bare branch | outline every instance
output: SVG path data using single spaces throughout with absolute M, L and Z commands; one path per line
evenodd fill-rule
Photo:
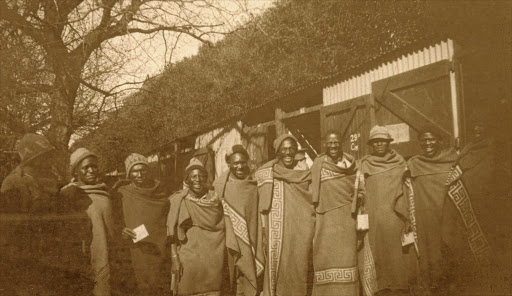
M 141 0 L 133 0 L 131 4 L 127 8 L 123 10 L 123 15 L 119 21 L 115 25 L 111 25 L 111 12 L 116 0 L 107 0 L 105 6 L 100 24 L 94 29 L 90 31 L 84 36 L 83 41 L 71 53 L 71 55 L 85 62 L 89 57 L 92 52 L 100 46 L 102 42 L 109 39 L 127 34 L 127 29 L 128 25 L 132 20 L 134 15 L 143 3 Z
M 191 32 L 189 27 L 188 26 L 184 27 L 168 26 L 160 26 L 153 28 L 149 29 L 133 28 L 128 29 L 127 32 L 132 33 L 137 33 L 148 34 L 160 31 L 171 31 L 179 33 L 183 33 L 188 35 L 195 39 L 200 41 L 204 43 L 210 44 L 211 42 L 201 37 L 205 35 L 205 33 L 197 35 Z
M 141 84 L 145 82 L 146 81 L 136 81 L 134 82 L 127 82 L 120 84 L 119 84 L 115 86 L 109 90 L 110 93 L 117 88 L 122 87 L 120 86 L 131 85 Z M 134 88 L 137 89 L 139 88 Z
M 98 27 L 100 28 L 107 27 L 110 25 L 112 16 L 111 17 L 111 13 L 112 9 L 117 1 L 115 0 L 106 0 L 108 1 L 103 1 L 103 12 L 101 21 Z
M 101 89 L 100 88 L 93 85 L 80 78 L 80 83 L 92 90 L 93 90 L 102 94 L 107 97 L 113 95 L 109 92 Z

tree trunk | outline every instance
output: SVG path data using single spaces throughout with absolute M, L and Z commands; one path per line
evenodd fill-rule
M 80 85 L 78 81 L 79 74 L 73 77 L 69 71 L 55 71 L 58 73 L 55 78 L 54 83 L 54 88 L 51 112 L 51 121 L 48 136 L 50 142 L 55 146 L 57 151 L 56 156 L 56 166 L 60 174 L 68 179 L 70 178 L 69 165 L 69 143 L 71 136 L 74 131 L 73 126 L 73 115 L 74 105 L 78 89 Z

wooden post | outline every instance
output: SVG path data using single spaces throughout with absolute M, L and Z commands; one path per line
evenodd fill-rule
M 325 112 L 324 113 L 325 109 L 323 108 L 321 108 L 319 112 L 320 120 L 320 133 L 321 151 L 318 152 L 320 153 L 324 151 L 325 143 L 325 133 L 327 132 L 327 128 Z
M 462 73 L 462 64 L 460 60 L 461 52 L 460 45 L 449 38 L 449 44 L 451 44 L 453 48 L 452 67 L 450 73 L 450 81 L 452 89 L 452 96 L 453 96 L 453 91 L 455 91 L 456 98 L 455 98 L 457 109 L 458 117 L 457 115 L 458 135 L 458 141 L 456 138 L 456 143 L 457 149 L 466 144 L 468 139 L 467 130 L 466 114 L 464 96 L 464 84 Z M 452 97 L 452 101 L 454 98 Z
M 281 108 L 277 107 L 276 106 L 275 113 L 275 123 L 276 133 L 276 137 L 278 137 L 281 135 L 286 133 L 287 131 L 286 127 L 283 121 L 282 120 L 285 114 L 285 113 Z
M 374 126 L 376 125 L 375 111 L 375 101 L 373 92 L 368 96 L 367 101 L 366 107 L 367 109 L 368 114 L 369 112 L 370 124 L 370 129 Z

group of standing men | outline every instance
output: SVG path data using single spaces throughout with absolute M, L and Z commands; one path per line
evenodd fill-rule
M 160 192 L 158 182 L 148 177 L 149 164 L 142 155 L 132 154 L 125 160 L 127 183 L 116 185 L 110 192 L 99 180 L 97 155 L 81 147 L 71 155 L 71 169 L 74 180 L 61 190 L 61 196 L 82 201 L 85 194 L 91 200 L 86 211 L 92 222 L 91 262 L 94 269 L 94 295 L 110 295 L 109 240 L 119 234 L 130 247 L 132 265 L 140 295 L 164 295 L 170 289 L 177 295 L 220 295 L 224 294 L 277 296 L 302 295 L 462 295 L 470 282 L 484 294 L 492 290 L 489 277 L 499 275 L 492 270 L 489 253 L 491 248 L 478 221 L 486 204 L 479 199 L 486 193 L 471 189 L 465 178 L 470 178 L 474 167 L 484 164 L 471 158 L 490 155 L 481 151 L 493 144 L 486 138 L 477 139 L 459 154 L 453 149 L 442 150 L 440 135 L 432 128 L 419 132 L 418 139 L 423 153 L 406 160 L 389 146 L 393 139 L 385 127 L 375 126 L 370 132 L 368 144 L 373 152 L 359 161 L 342 150 L 342 138 L 337 132 L 327 132 L 325 139 L 326 152 L 315 159 L 311 169 L 299 163 L 297 155 L 299 146 L 297 139 L 291 134 L 280 135 L 273 143 L 277 158 L 259 167 L 252 175 L 248 166 L 249 154 L 242 145 L 234 145 L 226 157 L 229 170 L 209 185 L 207 171 L 201 162 L 193 158 L 185 171 L 183 189 L 167 197 Z M 164 266 L 169 257 L 172 277 L 167 276 Z M 141 237 L 140 226 L 144 226 L 147 236 Z M 471 206 L 475 195 L 479 204 Z

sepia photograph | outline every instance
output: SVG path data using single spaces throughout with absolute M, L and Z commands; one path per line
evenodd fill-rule
M 0 296 L 512 296 L 512 0 L 0 0 Z

